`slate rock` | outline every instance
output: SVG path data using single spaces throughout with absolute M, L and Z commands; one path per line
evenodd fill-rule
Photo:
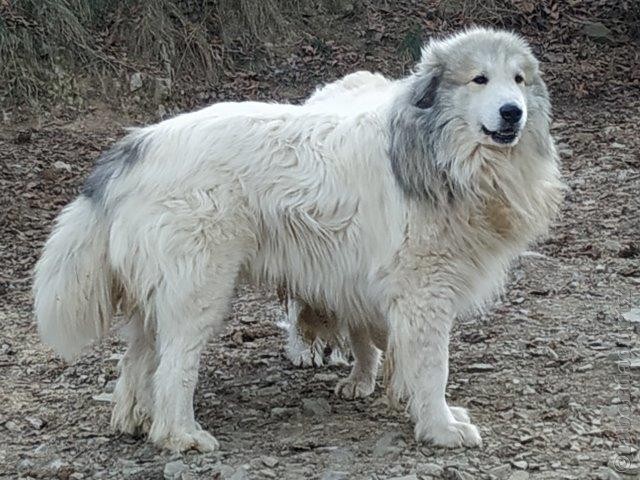
M 177 460 L 170 462 L 166 463 L 164 468 L 163 473 L 165 480 L 181 479 L 182 473 L 187 472 L 189 467 L 181 460 Z

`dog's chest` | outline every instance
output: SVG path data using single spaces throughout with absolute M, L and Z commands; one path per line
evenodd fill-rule
M 508 240 L 513 236 L 515 224 L 515 220 L 513 214 L 513 208 L 511 204 L 495 192 L 491 195 L 489 195 L 478 209 L 476 223 L 486 228 L 491 235 L 504 240 Z

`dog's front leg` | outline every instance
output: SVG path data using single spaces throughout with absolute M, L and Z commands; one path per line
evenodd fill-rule
M 445 397 L 445 390 L 448 376 L 448 350 L 449 336 L 453 318 L 453 295 L 445 290 L 423 289 L 395 299 L 389 311 L 390 332 L 388 353 L 394 366 L 391 382 L 391 389 L 395 395 L 407 398 L 412 416 L 416 423 L 415 430 L 416 439 L 420 441 L 429 441 L 436 445 L 448 447 L 471 446 L 480 446 L 482 442 L 478 430 L 470 421 L 465 409 L 458 407 L 448 407 Z

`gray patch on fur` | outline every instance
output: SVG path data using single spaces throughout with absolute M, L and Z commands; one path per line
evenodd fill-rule
M 85 181 L 81 190 L 81 193 L 95 202 L 99 202 L 103 199 L 105 191 L 109 182 L 117 178 L 128 170 L 142 158 L 145 137 L 135 134 L 127 136 L 107 151 L 103 153 L 97 161 L 92 172 Z
M 420 99 L 416 105 L 418 108 L 425 109 L 433 107 L 435 101 L 438 88 L 440 82 L 440 78 L 438 75 L 434 75 L 427 86 Z
M 438 156 L 443 149 L 445 130 L 452 119 L 446 115 L 451 115 L 451 109 L 444 108 L 447 100 L 444 90 L 445 85 L 437 72 L 431 72 L 430 76 L 417 75 L 412 79 L 413 87 L 408 89 L 409 93 L 398 98 L 390 122 L 390 137 L 389 154 L 393 173 L 399 185 L 408 197 L 433 203 L 450 202 L 458 196 L 461 190 L 452 179 L 445 162 L 439 162 Z

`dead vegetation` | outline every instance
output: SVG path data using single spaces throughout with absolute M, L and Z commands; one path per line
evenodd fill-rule
M 638 76 L 638 58 L 632 58 L 640 39 L 640 3 L 635 0 L 570 0 L 566 1 L 498 0 L 396 1 L 312 0 L 2 0 L 0 7 L 0 103 L 5 109 L 19 104 L 31 108 L 54 103 L 70 104 L 82 107 L 95 98 L 106 99 L 129 92 L 127 78 L 137 71 L 184 86 L 196 84 L 217 87 L 241 70 L 256 73 L 267 63 L 273 71 L 275 58 L 301 54 L 297 51 L 304 42 L 302 57 L 322 56 L 325 63 L 333 61 L 339 66 L 367 66 L 353 58 L 343 59 L 332 45 L 345 32 L 336 32 L 336 25 L 348 26 L 362 42 L 353 44 L 357 48 L 368 45 L 372 51 L 387 48 L 399 55 L 407 66 L 418 58 L 423 39 L 474 23 L 514 29 L 540 42 L 535 42 L 547 51 L 573 43 L 575 56 L 596 61 L 591 74 L 622 64 L 621 75 Z M 585 35 L 598 44 L 594 52 L 589 44 L 580 52 Z M 582 80 L 571 74 L 566 80 Z M 618 52 L 606 51 L 622 46 Z
M 225 50 L 237 41 L 264 40 L 274 34 L 283 34 L 288 23 L 286 15 L 304 10 L 302 1 L 294 0 L 218 0 L 214 1 L 138 0 L 9 0 L 0 3 L 0 83 L 0 100 L 16 103 L 25 101 L 34 106 L 44 100 L 63 100 L 86 89 L 77 79 L 100 80 L 136 70 L 150 70 L 170 78 L 187 74 L 203 81 L 214 82 L 231 57 Z M 319 0 L 320 7 L 332 9 L 336 0 Z

